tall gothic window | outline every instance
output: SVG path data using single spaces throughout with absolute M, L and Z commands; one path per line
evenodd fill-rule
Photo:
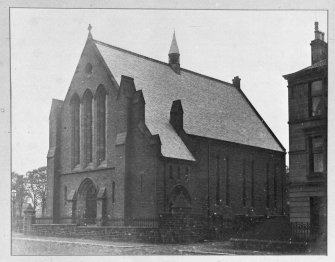
M 112 203 L 115 203 L 115 183 L 113 180 L 112 185 Z
M 274 169 L 274 185 L 273 183 L 274 193 L 273 195 L 274 199 L 274 207 L 277 208 L 277 167 L 275 164 Z
M 246 204 L 246 197 L 247 199 L 246 194 L 246 161 L 244 158 L 243 163 L 243 172 L 242 170 L 243 174 L 242 172 L 243 179 L 243 183 L 242 186 L 243 186 L 242 191 L 242 203 L 245 208 Z
M 71 156 L 72 162 L 72 167 L 73 167 L 77 166 L 80 162 L 80 102 L 79 98 L 77 94 L 75 94 L 71 99 L 70 103 L 71 111 L 71 152 L 72 158 Z
M 177 178 L 180 179 L 181 179 L 181 168 L 179 165 L 177 168 Z
M 269 185 L 269 163 L 267 163 L 266 168 L 266 207 L 269 208 L 270 206 L 270 194 L 269 190 L 270 192 Z
M 169 178 L 172 179 L 173 179 L 173 167 L 171 164 L 169 167 Z
M 220 157 L 218 154 L 216 157 L 216 204 L 219 205 L 220 203 Z
M 97 113 L 97 150 L 98 164 L 99 164 L 105 160 L 106 156 L 106 93 L 105 89 L 101 86 L 100 86 L 97 91 L 96 95 Z
M 254 174 L 255 170 L 254 165 L 254 160 L 252 160 L 251 165 L 251 206 L 254 207 L 255 207 L 255 193 L 254 191 L 255 187 Z
M 84 93 L 83 100 L 83 119 L 84 139 L 84 143 L 85 163 L 86 165 L 92 162 L 92 101 L 93 97 L 91 92 L 88 90 Z
M 226 205 L 229 206 L 230 206 L 230 183 L 229 166 L 229 159 L 227 155 L 226 160 Z
M 140 177 L 140 191 L 143 192 L 143 174 L 141 174 Z
M 189 182 L 187 181 L 189 181 L 189 177 L 190 171 L 188 166 L 186 167 L 185 168 L 185 181 Z
M 66 205 L 67 201 L 67 186 L 64 186 L 64 205 Z

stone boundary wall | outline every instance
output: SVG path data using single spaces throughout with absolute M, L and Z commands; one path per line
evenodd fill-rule
M 30 229 L 25 229 L 24 232 L 25 234 L 41 236 L 60 237 L 82 238 L 91 239 L 114 241 L 141 242 L 156 243 L 161 242 L 159 230 L 156 228 L 148 228 L 126 227 L 113 227 L 83 226 L 78 226 L 74 224 L 33 224 Z
M 24 232 L 25 234 L 55 237 L 63 237 L 82 238 L 102 240 L 137 242 L 160 243 L 186 243 L 203 241 L 204 239 L 208 238 L 208 224 L 206 219 L 198 216 L 186 214 L 160 214 L 158 222 L 158 227 L 146 227 L 124 226 L 79 226 L 75 224 L 31 224 L 30 227 L 25 227 Z
M 193 242 L 197 242 L 201 241 L 205 239 L 208 232 L 208 226 L 207 222 L 205 218 L 193 215 L 187 214 L 170 214 L 160 214 L 159 219 L 159 226 L 161 238 L 163 243 L 176 243 Z
M 300 252 L 304 251 L 308 249 L 309 245 L 307 242 L 303 242 L 281 241 L 264 240 L 250 239 L 243 239 L 231 238 L 230 241 L 232 244 L 233 248 L 238 249 L 246 249 L 250 250 L 284 252 L 291 252 L 293 251 Z

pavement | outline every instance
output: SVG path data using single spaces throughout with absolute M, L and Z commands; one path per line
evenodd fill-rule
M 92 255 L 96 256 L 125 255 L 212 255 L 216 256 L 227 255 L 275 255 L 275 253 L 254 251 L 250 250 L 236 250 L 231 248 L 229 241 L 219 242 L 220 241 L 186 244 L 154 244 L 138 243 L 120 242 L 97 240 L 70 238 L 35 236 L 24 235 L 19 233 L 12 233 L 12 255 L 16 256 L 35 255 L 81 255 L 89 256 Z

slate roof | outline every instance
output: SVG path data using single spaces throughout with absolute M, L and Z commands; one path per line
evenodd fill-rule
M 194 161 L 195 159 L 169 123 L 171 105 L 174 100 L 181 99 L 184 112 L 184 129 L 187 134 L 227 141 L 283 152 L 284 149 L 249 103 L 243 93 L 231 84 L 181 68 L 180 75 L 175 73 L 167 63 L 156 60 L 94 40 L 101 55 L 118 84 L 120 84 L 122 74 L 134 78 L 136 90 L 142 90 L 145 101 L 145 122 L 152 135 L 159 134 L 162 144 L 162 152 L 163 156 Z
M 317 62 L 313 64 L 312 65 L 302 69 L 296 72 L 284 75 L 283 77 L 286 79 L 291 76 L 302 73 L 307 72 L 310 70 L 323 67 L 328 65 L 328 61 L 327 59 L 323 59 L 323 60 Z

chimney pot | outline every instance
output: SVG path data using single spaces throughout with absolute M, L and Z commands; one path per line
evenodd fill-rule
M 314 64 L 322 60 L 327 58 L 327 44 L 324 40 L 324 32 L 319 31 L 318 22 L 315 22 L 315 38 L 311 43 L 311 56 L 312 64 Z
M 233 80 L 232 81 L 233 85 L 237 88 L 240 89 L 240 82 L 241 78 L 240 80 L 239 76 L 235 76 Z

